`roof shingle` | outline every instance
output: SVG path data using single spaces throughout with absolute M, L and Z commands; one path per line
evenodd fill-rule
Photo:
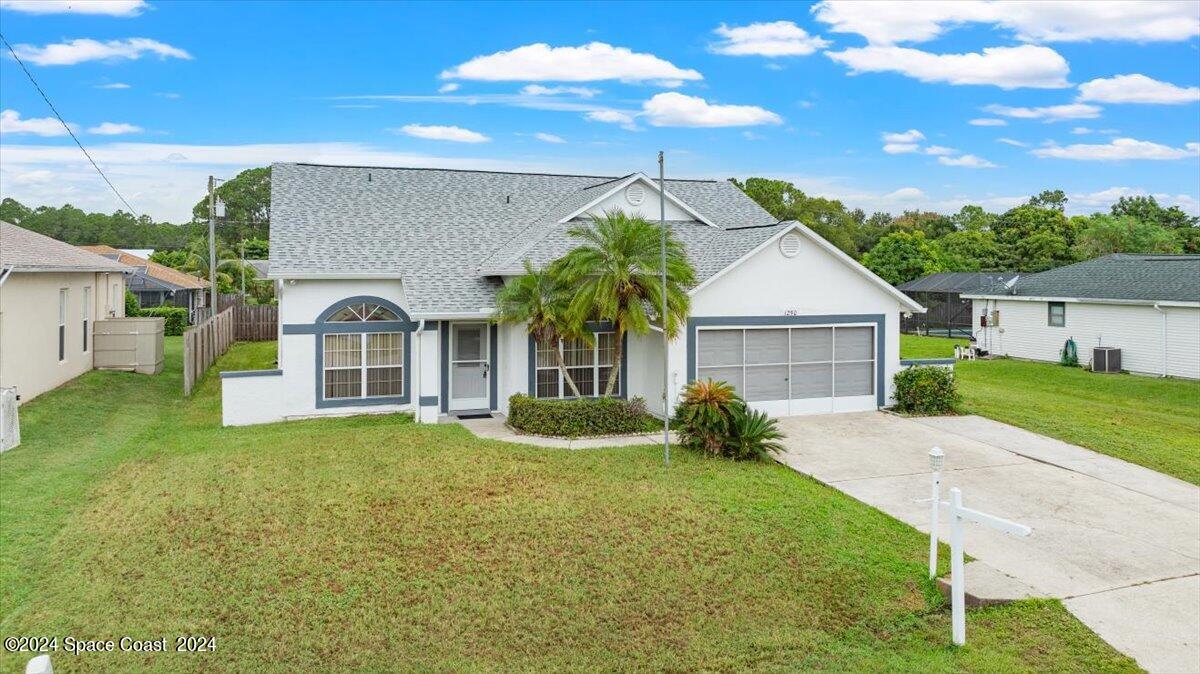
M 125 272 L 132 272 L 130 268 L 115 261 L 77 247 L 4 221 L 0 221 L 0 268 L 11 267 L 15 272 L 34 271 Z
M 1175 301 L 1200 302 L 1200 255 L 1142 254 L 1113 254 L 1107 256 L 1021 277 L 1007 291 L 1002 287 L 994 287 L 979 294 L 1145 301 Z

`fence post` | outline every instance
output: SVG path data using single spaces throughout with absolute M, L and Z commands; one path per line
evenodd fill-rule
M 966 640 L 965 625 L 965 582 L 963 564 L 963 519 L 960 512 L 962 508 L 961 490 L 955 487 L 950 490 L 950 501 L 949 514 L 951 521 L 951 594 L 952 616 L 952 640 L 955 645 L 964 645 Z

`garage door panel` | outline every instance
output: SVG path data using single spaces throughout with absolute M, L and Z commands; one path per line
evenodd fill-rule
M 748 330 L 745 334 L 745 356 L 747 364 L 786 364 L 789 358 L 787 329 L 763 329 L 759 330 Z
M 795 399 L 826 398 L 833 395 L 832 363 L 817 363 L 815 364 L 792 365 L 791 374 L 791 397 Z
M 835 333 L 835 359 L 839 361 L 850 360 L 873 360 L 873 327 L 852 327 L 844 328 L 838 327 Z
M 739 366 L 743 363 L 743 332 L 739 330 L 712 330 L 703 332 L 703 338 L 699 340 L 699 347 L 697 351 L 697 363 L 700 367 Z
M 788 377 L 788 365 L 747 366 L 745 376 L 745 390 L 743 397 L 749 402 L 782 400 L 787 400 L 789 394 Z
M 833 356 L 833 328 L 825 328 L 796 328 L 791 330 L 791 362 L 797 363 L 831 361 Z
M 698 378 L 708 378 L 718 381 L 723 381 L 733 386 L 739 395 L 742 395 L 743 389 L 743 372 L 741 367 L 722 367 L 718 368 L 698 368 Z
M 874 394 L 874 362 L 848 363 L 839 362 L 836 366 L 834 375 L 836 397 L 843 397 L 869 395 Z

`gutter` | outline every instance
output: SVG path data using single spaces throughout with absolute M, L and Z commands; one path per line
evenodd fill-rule
M 1151 300 L 1129 300 L 1106 298 L 1092 298 L 1041 296 L 1021 296 L 986 294 L 962 294 L 961 298 L 970 299 L 1042 302 L 1068 302 L 1086 304 L 1110 304 L 1136 306 L 1153 306 L 1157 305 L 1167 307 L 1192 308 L 1200 308 L 1200 302 L 1194 302 L 1170 300 L 1155 301 Z

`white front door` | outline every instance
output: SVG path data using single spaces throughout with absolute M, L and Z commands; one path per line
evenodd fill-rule
M 449 411 L 466 410 L 485 410 L 490 408 L 489 393 L 489 336 L 488 323 L 452 323 L 450 327 L 449 360 L 449 400 L 448 407 Z

